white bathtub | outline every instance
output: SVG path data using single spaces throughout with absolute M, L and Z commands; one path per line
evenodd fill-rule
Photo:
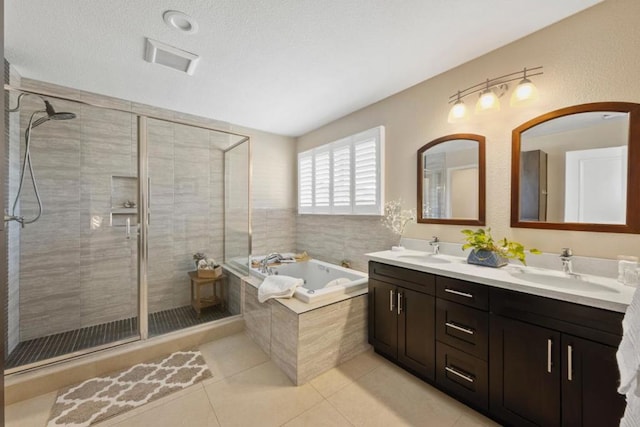
M 279 274 L 303 279 L 305 283 L 303 287 L 297 288 L 294 295 L 297 299 L 307 303 L 312 303 L 330 298 L 334 296 L 348 293 L 368 287 L 368 275 L 364 273 L 321 261 L 312 259 L 308 261 L 284 264 L 270 267 L 274 274 Z M 324 287 L 334 280 L 343 278 L 350 280 L 339 285 Z M 252 268 L 252 274 L 264 278 L 265 276 L 256 268 Z

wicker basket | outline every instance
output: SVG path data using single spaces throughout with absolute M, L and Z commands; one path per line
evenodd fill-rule
M 198 278 L 216 278 L 221 276 L 222 274 L 222 268 L 223 267 L 219 266 L 214 269 L 210 270 L 206 269 L 199 269 L 197 270 Z

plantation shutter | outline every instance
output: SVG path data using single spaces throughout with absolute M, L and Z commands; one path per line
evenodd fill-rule
M 315 153 L 314 166 L 314 205 L 316 213 L 324 212 L 329 213 L 330 204 L 331 200 L 330 195 L 331 174 L 330 153 L 328 149 L 324 151 Z
M 298 201 L 299 213 L 312 213 L 313 203 L 313 153 L 309 151 L 310 152 L 300 153 L 298 160 Z
M 377 157 L 375 140 L 370 139 L 365 141 L 355 144 L 354 148 L 355 156 L 354 168 L 355 182 L 354 194 L 355 202 L 355 208 L 369 206 L 375 206 L 377 202 L 377 191 L 378 187 L 377 176 Z
M 384 127 L 380 126 L 298 154 L 298 209 L 300 214 L 340 214 L 363 215 L 382 215 L 384 198 L 383 194 L 384 162 Z
M 347 144 L 343 143 L 340 145 L 336 143 L 333 153 L 333 213 L 351 213 L 352 197 L 352 181 L 351 174 L 352 166 L 351 162 L 352 154 L 351 156 L 352 147 L 347 140 Z

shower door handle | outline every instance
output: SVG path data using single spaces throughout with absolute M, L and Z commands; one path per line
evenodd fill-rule
M 129 217 L 126 218 L 125 227 L 125 235 L 127 240 L 130 240 L 131 238 L 131 218 Z

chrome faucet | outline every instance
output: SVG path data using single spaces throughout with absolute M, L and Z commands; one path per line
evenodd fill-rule
M 570 248 L 562 248 L 561 252 L 560 257 L 562 264 L 562 270 L 567 276 L 576 278 L 580 278 L 579 274 L 573 272 L 572 264 L 572 260 L 573 254 Z
M 274 252 L 268 255 L 261 261 L 260 266 L 260 272 L 264 274 L 270 274 L 269 267 L 268 269 L 268 264 L 272 262 L 279 262 L 283 260 L 284 258 L 280 253 Z
M 434 235 L 431 241 L 429 241 L 429 245 L 432 246 L 433 250 L 433 255 L 438 255 L 439 253 L 439 243 L 440 241 L 438 237 Z

